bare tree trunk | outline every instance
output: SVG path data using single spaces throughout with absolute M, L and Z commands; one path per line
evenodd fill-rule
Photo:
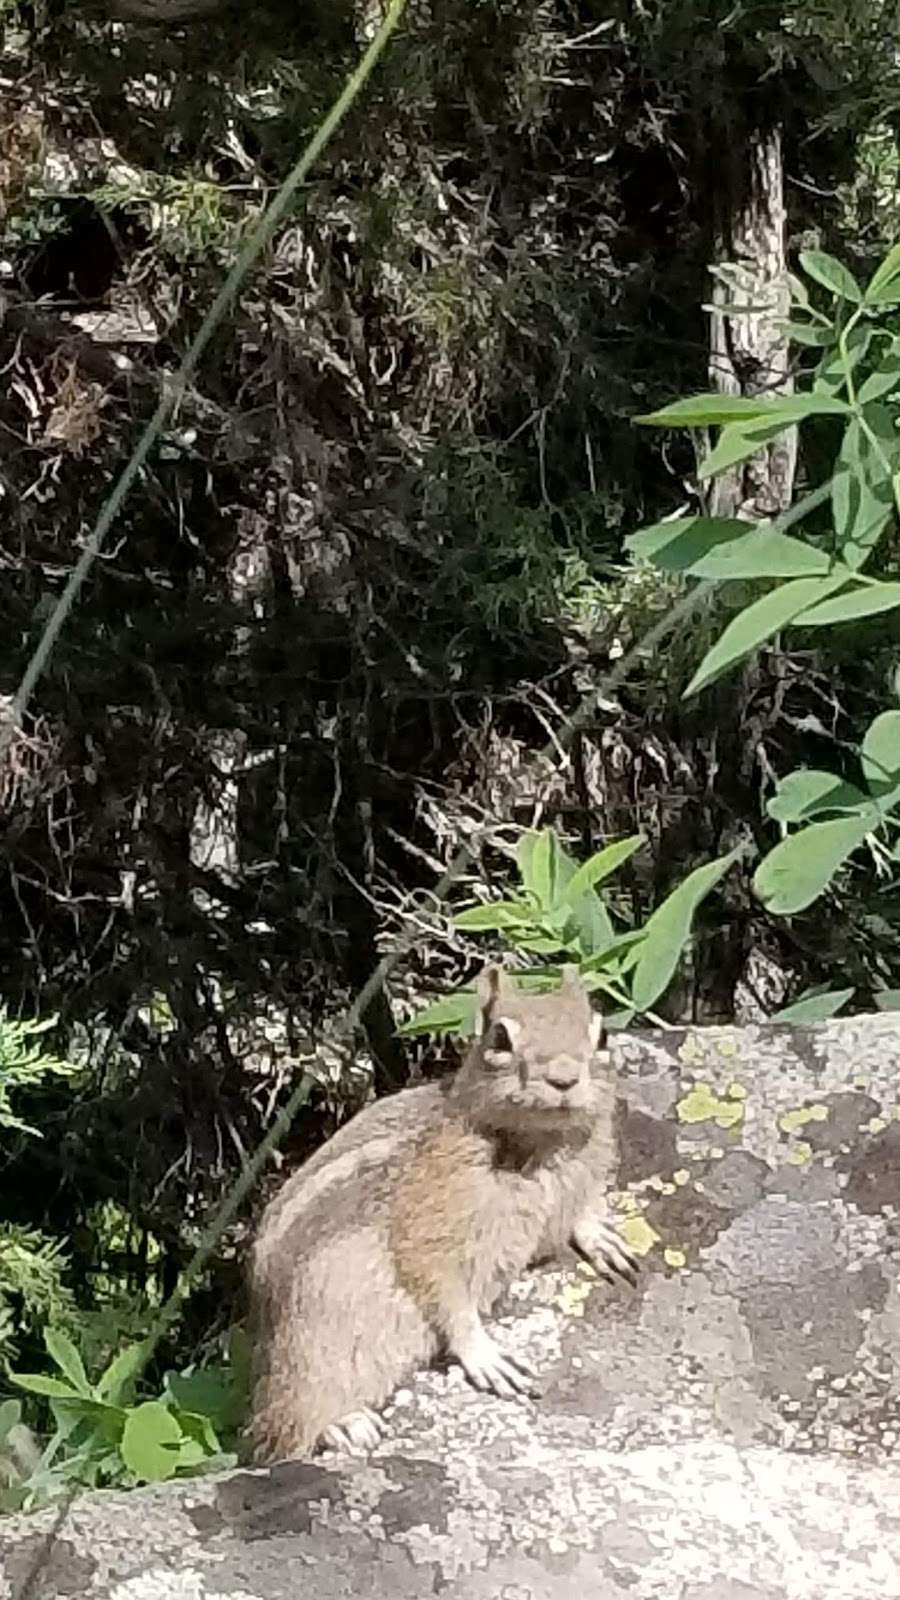
M 717 194 L 713 305 L 710 330 L 710 375 L 713 388 L 734 395 L 787 394 L 793 390 L 788 341 L 780 326 L 789 312 L 786 254 L 784 188 L 780 129 L 753 132 L 742 149 L 721 152 L 724 181 Z M 715 480 L 710 493 L 710 513 L 715 515 L 744 516 L 753 521 L 778 514 L 790 504 L 796 463 L 796 432 L 793 428 L 762 448 L 755 456 Z
M 711 313 L 709 367 L 712 388 L 727 394 L 750 396 L 785 394 L 793 392 L 788 340 L 781 326 L 789 312 L 786 251 L 786 225 L 781 133 L 777 125 L 745 129 L 738 116 L 736 125 L 720 124 L 715 139 L 713 175 L 714 235 L 712 243 L 713 309 Z M 747 791 L 755 785 L 755 766 L 760 735 L 759 720 L 768 704 L 767 667 L 755 657 L 712 689 L 706 712 L 713 711 L 715 761 L 726 820 L 717 847 L 724 851 L 738 840 L 727 814 L 740 815 Z M 746 518 L 750 524 L 777 515 L 791 504 L 797 453 L 796 429 L 779 434 L 750 459 L 721 474 L 710 486 L 707 504 L 709 515 Z M 734 1017 L 735 993 L 753 953 L 754 909 L 747 885 L 735 880 L 731 887 L 730 918 L 718 936 L 715 958 L 698 975 L 692 1014 L 711 1021 Z M 733 808 L 726 798 L 733 787 Z

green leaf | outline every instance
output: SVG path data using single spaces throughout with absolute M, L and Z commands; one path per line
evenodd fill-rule
M 161 1482 L 173 1477 L 179 1465 L 178 1452 L 184 1436 L 177 1420 L 161 1401 L 147 1401 L 129 1411 L 121 1439 L 121 1455 L 127 1467 L 140 1482 L 153 1483 Z
M 842 560 L 853 570 L 860 570 L 893 515 L 893 496 L 890 475 L 869 435 L 855 417 L 846 428 L 833 475 L 831 499 L 833 520 Z M 867 409 L 866 420 L 879 435 L 886 427 L 892 430 L 890 415 L 884 407 L 872 405 Z
M 142 1341 L 126 1347 L 113 1359 L 98 1381 L 95 1390 L 97 1398 L 119 1406 L 127 1396 L 136 1378 L 140 1375 L 146 1358 L 146 1343 Z
M 861 815 L 813 823 L 776 845 L 760 863 L 753 877 L 754 891 L 770 913 L 777 915 L 791 915 L 803 910 L 815 901 L 844 862 L 863 841 L 872 826 L 872 814 L 868 811 Z
M 40 1374 L 21 1374 L 9 1373 L 10 1382 L 28 1392 L 47 1397 L 70 1400 L 80 1398 L 75 1390 L 67 1382 Z
M 517 847 L 516 856 L 525 889 L 534 895 L 542 911 L 551 912 L 556 909 L 568 883 L 576 870 L 575 862 L 561 846 L 553 828 L 546 828 L 538 832 L 531 832 L 523 835 Z
M 798 823 L 835 810 L 855 809 L 868 803 L 862 791 L 829 772 L 815 769 L 799 769 L 788 774 L 778 782 L 775 794 L 767 803 L 767 814 L 775 820 L 784 823 Z
M 0 1443 L 5 1442 L 11 1429 L 19 1425 L 21 1421 L 22 1410 L 21 1403 L 14 1399 L 8 1399 L 0 1403 Z
M 782 532 L 766 521 L 755 525 L 739 519 L 698 517 L 681 518 L 642 529 L 624 541 L 634 556 L 648 558 L 664 571 L 684 571 L 695 577 L 718 580 L 809 576 L 827 573 L 831 564 L 828 554 Z
M 771 590 L 739 613 L 728 625 L 719 639 L 707 653 L 684 692 L 685 699 L 722 675 L 788 624 L 802 611 L 840 590 L 847 582 L 847 573 L 836 576 L 796 579 Z
M 834 338 L 834 331 L 830 328 L 825 328 L 813 323 L 800 323 L 790 321 L 780 324 L 783 331 L 794 343 L 809 347 L 821 347 L 828 346 Z
M 234 1402 L 233 1386 L 227 1373 L 220 1368 L 203 1368 L 190 1373 L 167 1372 L 164 1385 L 179 1411 L 203 1420 L 210 1429 L 228 1427 L 233 1420 Z M 220 1448 L 218 1441 L 213 1433 L 208 1453 Z M 203 1434 L 207 1441 L 211 1435 Z
M 864 406 L 872 402 L 878 401 L 900 388 L 900 341 L 894 340 L 891 346 L 884 354 L 880 366 L 867 377 L 857 391 L 857 402 Z M 900 297 L 900 278 L 897 279 L 898 297 Z
M 750 425 L 732 424 L 722 428 L 717 442 L 703 459 L 698 468 L 698 480 L 705 481 L 757 454 L 764 445 L 784 432 L 786 424 L 757 423 Z
M 771 1022 L 808 1023 L 829 1020 L 854 996 L 855 989 L 849 988 L 841 990 L 811 990 L 796 1001 L 773 1014 L 767 1020 Z
M 836 598 L 816 606 L 794 618 L 795 626 L 811 627 L 841 624 L 885 612 L 900 606 L 900 582 L 873 584 L 843 593 Z
M 84 1396 L 91 1396 L 93 1391 L 86 1374 L 80 1354 L 70 1338 L 62 1331 L 49 1328 L 44 1331 L 44 1341 L 49 1354 L 56 1365 L 63 1373 L 74 1390 Z
M 892 804 L 900 781 L 900 711 L 887 711 L 876 717 L 864 736 L 861 752 L 861 762 L 864 775 L 872 796 L 883 804 Z
M 870 296 L 866 295 L 869 304 L 883 306 L 897 304 L 900 300 L 900 277 L 896 277 Z
M 614 929 L 607 910 L 598 896 L 591 888 L 575 898 L 569 914 L 567 930 L 575 935 L 580 958 L 587 958 L 607 948 L 614 939 Z
M 886 1012 L 900 1010 L 900 989 L 886 989 L 874 994 L 874 1000 L 877 1010 Z
M 867 301 L 878 298 L 880 292 L 896 281 L 900 284 L 900 244 L 896 244 L 890 250 L 872 276 L 866 289 L 865 296 Z
M 873 330 L 869 327 L 858 325 L 848 331 L 843 349 L 838 345 L 825 354 L 818 367 L 813 387 L 813 393 L 829 396 L 836 396 L 846 389 L 848 370 L 852 377 L 866 356 L 872 337 Z
M 603 881 L 625 863 L 645 842 L 645 835 L 639 834 L 612 843 L 602 848 L 579 866 L 567 885 L 565 897 L 570 904 L 574 903 L 587 891 Z
M 411 1037 L 431 1033 L 441 1034 L 470 1033 L 474 1027 L 476 1007 L 476 996 L 474 990 L 461 990 L 454 994 L 437 1000 L 396 1029 L 398 1036 Z
M 800 252 L 799 260 L 801 267 L 808 276 L 831 292 L 835 296 L 860 304 L 863 299 L 862 291 L 850 271 L 839 261 L 825 252 L 817 251 Z
M 457 913 L 452 919 L 454 926 L 466 931 L 492 931 L 534 922 L 534 915 L 527 906 L 520 902 L 508 901 L 496 901 L 483 903 Z
M 717 394 L 705 394 L 680 400 L 655 412 L 631 419 L 637 424 L 646 425 L 701 427 L 739 422 L 772 425 L 781 429 L 815 414 L 847 414 L 851 408 L 845 403 L 822 394 L 808 393 L 771 397 L 753 397 Z
M 582 975 L 616 966 L 621 963 L 624 967 L 623 957 L 637 956 L 637 948 L 644 940 L 645 932 L 643 928 L 616 937 L 603 951 L 596 953 L 581 964 Z
M 631 998 L 637 1011 L 647 1011 L 668 986 L 675 972 L 690 934 L 694 916 L 701 903 L 743 852 L 739 847 L 723 857 L 695 869 L 652 914 L 644 929 L 644 940 L 632 983 Z

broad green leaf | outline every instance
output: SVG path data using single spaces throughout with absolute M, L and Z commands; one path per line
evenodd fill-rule
M 722 428 L 717 442 L 703 459 L 698 468 L 698 479 L 703 482 L 754 456 L 769 442 L 783 433 L 788 423 L 757 423 L 751 424 L 730 424 Z
M 814 414 L 847 414 L 850 408 L 842 401 L 809 392 L 801 394 L 770 397 L 753 397 L 717 394 L 706 394 L 680 400 L 655 412 L 634 418 L 635 423 L 653 425 L 703 427 L 713 425 L 725 425 L 736 422 L 769 424 L 783 428 Z
M 754 891 L 770 913 L 778 915 L 792 915 L 807 908 L 827 887 L 835 873 L 862 842 L 872 826 L 871 813 L 812 823 L 799 832 L 781 841 L 759 864 L 753 878 Z
M 171 1371 L 166 1374 L 165 1387 L 179 1411 L 203 1420 L 208 1430 L 228 1427 L 233 1419 L 234 1391 L 229 1375 L 222 1368 L 204 1368 L 187 1374 Z M 220 1447 L 215 1435 L 211 1432 L 209 1452 Z
M 548 933 L 537 931 L 532 932 L 523 928 L 507 930 L 507 939 L 515 948 L 535 954 L 559 954 L 567 948 L 566 941 L 562 935 L 552 936 Z
M 900 278 L 900 244 L 896 244 L 890 250 L 872 276 L 865 291 L 865 297 L 867 301 L 871 299 L 887 286 Z
M 784 823 L 798 823 L 832 811 L 854 809 L 868 804 L 862 791 L 829 772 L 815 769 L 799 769 L 788 774 L 778 782 L 775 794 L 767 803 L 767 814 L 775 820 Z
M 128 1394 L 135 1380 L 141 1373 L 146 1357 L 146 1343 L 142 1341 L 126 1347 L 112 1360 L 98 1381 L 95 1391 L 98 1399 L 108 1401 L 113 1404 L 121 1404 Z
M 835 336 L 831 328 L 825 328 L 814 323 L 799 323 L 790 321 L 780 324 L 783 332 L 795 343 L 808 347 L 824 347 L 830 344 Z
M 580 865 L 567 885 L 565 897 L 570 904 L 575 902 L 587 891 L 603 881 L 627 861 L 645 842 L 645 838 L 641 833 L 609 844 L 593 854 L 588 860 Z
M 841 557 L 847 566 L 860 570 L 893 515 L 893 496 L 890 474 L 868 434 L 855 417 L 846 428 L 833 475 L 831 499 L 833 520 Z M 892 430 L 890 415 L 883 406 L 869 405 L 865 420 L 880 435 L 886 428 Z M 896 449 L 896 442 L 891 439 L 889 447 Z
M 581 968 L 582 974 L 606 969 L 624 961 L 644 940 L 646 930 L 638 929 L 617 937 L 601 952 L 597 953 L 582 964 Z
M 179 1449 L 179 1466 L 196 1466 L 203 1460 L 218 1453 L 222 1448 L 209 1413 L 187 1410 L 178 1404 L 173 1409 L 173 1414 L 180 1427 L 182 1435 L 182 1443 Z
M 722 580 L 766 577 L 801 577 L 827 573 L 831 567 L 828 554 L 782 532 L 766 521 L 755 525 L 739 519 L 686 517 L 643 529 L 624 541 L 633 555 L 649 559 L 664 571 L 684 571 L 697 578 Z
M 454 914 L 453 925 L 465 931 L 492 931 L 533 922 L 533 913 L 522 903 L 510 901 L 486 902 Z
M 900 582 L 874 584 L 850 591 L 801 613 L 795 620 L 795 626 L 813 627 L 839 624 L 882 613 L 900 607 Z
M 568 915 L 569 930 L 576 936 L 579 956 L 587 958 L 607 948 L 614 938 L 614 928 L 604 905 L 593 889 L 588 889 L 575 898 Z
M 887 711 L 876 717 L 864 736 L 861 752 L 861 762 L 864 775 L 873 797 L 883 803 L 891 804 L 900 783 L 900 711 Z
M 49 1328 L 44 1331 L 44 1341 L 49 1354 L 56 1365 L 63 1373 L 74 1390 L 84 1396 L 91 1396 L 93 1391 L 86 1374 L 80 1354 L 70 1338 L 60 1330 Z
M 857 393 L 857 402 L 864 406 L 872 402 L 878 401 L 900 388 L 900 341 L 894 340 L 890 348 L 884 353 L 878 368 L 869 375 L 860 386 Z M 898 295 L 900 297 L 900 277 L 897 281 Z
M 9 1373 L 10 1382 L 30 1393 L 52 1398 L 69 1400 L 80 1398 L 75 1390 L 67 1382 L 40 1374 L 21 1374 Z
M 877 1010 L 886 1012 L 900 1010 L 900 989 L 887 989 L 878 992 L 873 996 Z
M 575 862 L 561 846 L 553 828 L 546 828 L 538 832 L 523 833 L 516 850 L 516 859 L 525 889 L 534 896 L 543 911 L 552 911 L 557 906 L 567 884 L 576 870 Z
M 179 1424 L 168 1408 L 160 1401 L 148 1401 L 129 1411 L 123 1432 L 120 1448 L 122 1457 L 127 1467 L 140 1482 L 151 1483 L 162 1482 L 174 1476 L 179 1464 L 178 1453 L 183 1437 Z
M 900 300 L 900 277 L 896 277 L 890 281 L 886 283 L 877 291 L 867 298 L 869 304 L 883 306 L 897 304 Z
M 801 267 L 808 276 L 837 296 L 858 304 L 862 303 L 863 296 L 862 291 L 851 272 L 839 261 L 825 252 L 817 251 L 800 252 L 799 260 Z
M 769 1017 L 768 1022 L 810 1023 L 828 1020 L 832 1017 L 851 999 L 855 992 L 853 988 L 839 990 L 813 990 Z
M 442 1034 L 470 1033 L 474 1026 L 476 1006 L 476 996 L 473 990 L 461 990 L 455 994 L 437 1000 L 396 1029 L 399 1036 L 410 1037 L 430 1033 Z
M 727 855 L 695 869 L 685 879 L 652 914 L 644 929 L 644 940 L 632 982 L 631 997 L 636 1010 L 648 1010 L 667 988 L 675 972 L 690 934 L 695 913 L 702 902 L 742 853 L 739 847 Z
M 845 585 L 848 579 L 845 575 L 796 579 L 771 590 L 743 610 L 729 623 L 716 643 L 707 653 L 684 692 L 685 699 L 722 675 L 788 624 L 801 612 L 838 591 Z

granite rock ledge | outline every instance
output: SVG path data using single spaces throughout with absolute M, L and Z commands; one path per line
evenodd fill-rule
M 646 1266 L 637 1292 L 607 1286 L 573 1263 L 522 1279 L 499 1310 L 499 1338 L 539 1366 L 544 1392 L 534 1403 L 480 1397 L 455 1370 L 425 1373 L 391 1405 L 391 1437 L 367 1463 L 329 1457 L 125 1494 L 84 1495 L 61 1521 L 52 1511 L 0 1523 L 0 1600 L 334 1600 L 355 1595 L 466 1600 L 726 1600 L 873 1600 L 900 1595 L 900 1290 L 900 1018 L 878 1015 L 796 1029 L 777 1025 L 680 1031 L 617 1040 L 623 1089 L 617 1215 Z

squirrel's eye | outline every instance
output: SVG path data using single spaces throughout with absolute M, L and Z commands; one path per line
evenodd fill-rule
M 501 1022 L 495 1022 L 490 1028 L 484 1043 L 485 1049 L 495 1054 L 512 1054 L 514 1049 L 508 1028 Z

